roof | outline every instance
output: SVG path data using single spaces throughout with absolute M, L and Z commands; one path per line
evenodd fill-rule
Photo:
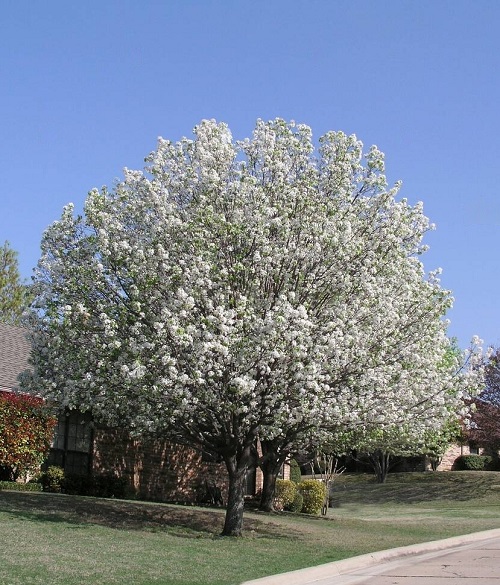
M 0 390 L 11 390 L 19 388 L 18 375 L 30 367 L 28 361 L 31 349 L 26 330 L 23 328 L 3 323 L 0 323 Z

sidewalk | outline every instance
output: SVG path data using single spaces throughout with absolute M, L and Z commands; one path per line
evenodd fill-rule
M 460 585 L 500 585 L 500 528 L 442 540 L 377 552 L 305 569 L 245 582 L 243 585 L 358 585 L 365 583 L 372 585 L 442 585 L 449 584 L 451 578 L 460 579 Z

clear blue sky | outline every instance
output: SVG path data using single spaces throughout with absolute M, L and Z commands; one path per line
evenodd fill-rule
M 426 240 L 432 248 L 423 258 L 427 270 L 443 267 L 442 284 L 453 291 L 456 305 L 450 313 L 450 331 L 464 347 L 475 333 L 491 344 L 500 345 L 499 268 L 498 236 L 500 224 L 499 172 L 500 142 L 500 2 L 496 0 L 385 0 L 379 3 L 371 0 L 87 0 L 83 2 L 18 0 L 0 5 L 0 243 L 6 240 L 18 251 L 22 276 L 28 280 L 39 256 L 39 243 L 44 229 L 60 216 L 63 205 L 71 201 L 80 208 L 89 189 L 111 183 L 122 175 L 122 167 L 140 168 L 159 136 L 176 140 L 191 133 L 193 126 L 205 117 L 227 122 L 237 139 L 249 135 L 256 119 L 286 118 L 309 124 L 317 137 L 331 128 L 355 134 L 368 146 L 376 143 L 386 154 L 388 178 L 403 180 L 403 193 L 412 203 L 422 199 L 426 213 L 438 227 Z

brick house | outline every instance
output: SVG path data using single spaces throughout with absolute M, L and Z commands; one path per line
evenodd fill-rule
M 68 473 L 87 475 L 111 474 L 125 479 L 131 490 L 140 498 L 159 501 L 196 502 L 207 485 L 220 487 L 224 500 L 227 489 L 227 475 L 224 464 L 218 463 L 199 451 L 159 439 L 141 440 L 130 438 L 125 430 L 104 428 L 95 424 L 89 414 L 75 411 L 60 414 L 51 450 L 46 465 L 58 465 Z M 29 367 L 30 345 L 22 328 L 0 323 L 0 391 L 15 391 L 19 389 L 17 376 Z M 262 472 L 258 469 L 249 472 L 247 480 L 247 495 L 254 495 L 262 485 Z
M 455 462 L 459 456 L 473 454 L 483 454 L 485 450 L 476 446 L 473 442 L 467 442 L 463 444 L 458 444 L 458 443 L 450 445 L 444 454 L 438 467 L 438 471 L 451 471 L 455 469 Z

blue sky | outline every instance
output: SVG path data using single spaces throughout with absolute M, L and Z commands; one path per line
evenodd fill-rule
M 500 3 L 496 0 L 383 0 L 251 0 L 146 0 L 28 1 L 3 2 L 0 8 L 0 242 L 7 240 L 18 252 L 22 276 L 28 280 L 39 256 L 39 243 L 44 229 L 60 216 L 63 205 L 71 201 L 80 208 L 89 190 L 120 179 L 123 167 L 142 168 L 144 157 L 155 148 L 157 136 L 176 140 L 188 134 L 203 117 L 227 121 L 236 139 L 250 135 L 256 119 L 282 117 L 311 125 L 316 137 L 331 129 L 354 133 L 368 146 L 375 143 L 385 153 L 389 180 L 403 179 L 402 194 L 412 202 L 423 200 L 425 212 L 438 227 L 426 240 L 432 248 L 423 258 L 427 270 L 443 267 L 442 284 L 454 292 L 450 331 L 464 347 L 475 333 L 491 344 L 500 345 L 499 268 L 498 238 L 500 223 L 499 173 L 500 139 Z

